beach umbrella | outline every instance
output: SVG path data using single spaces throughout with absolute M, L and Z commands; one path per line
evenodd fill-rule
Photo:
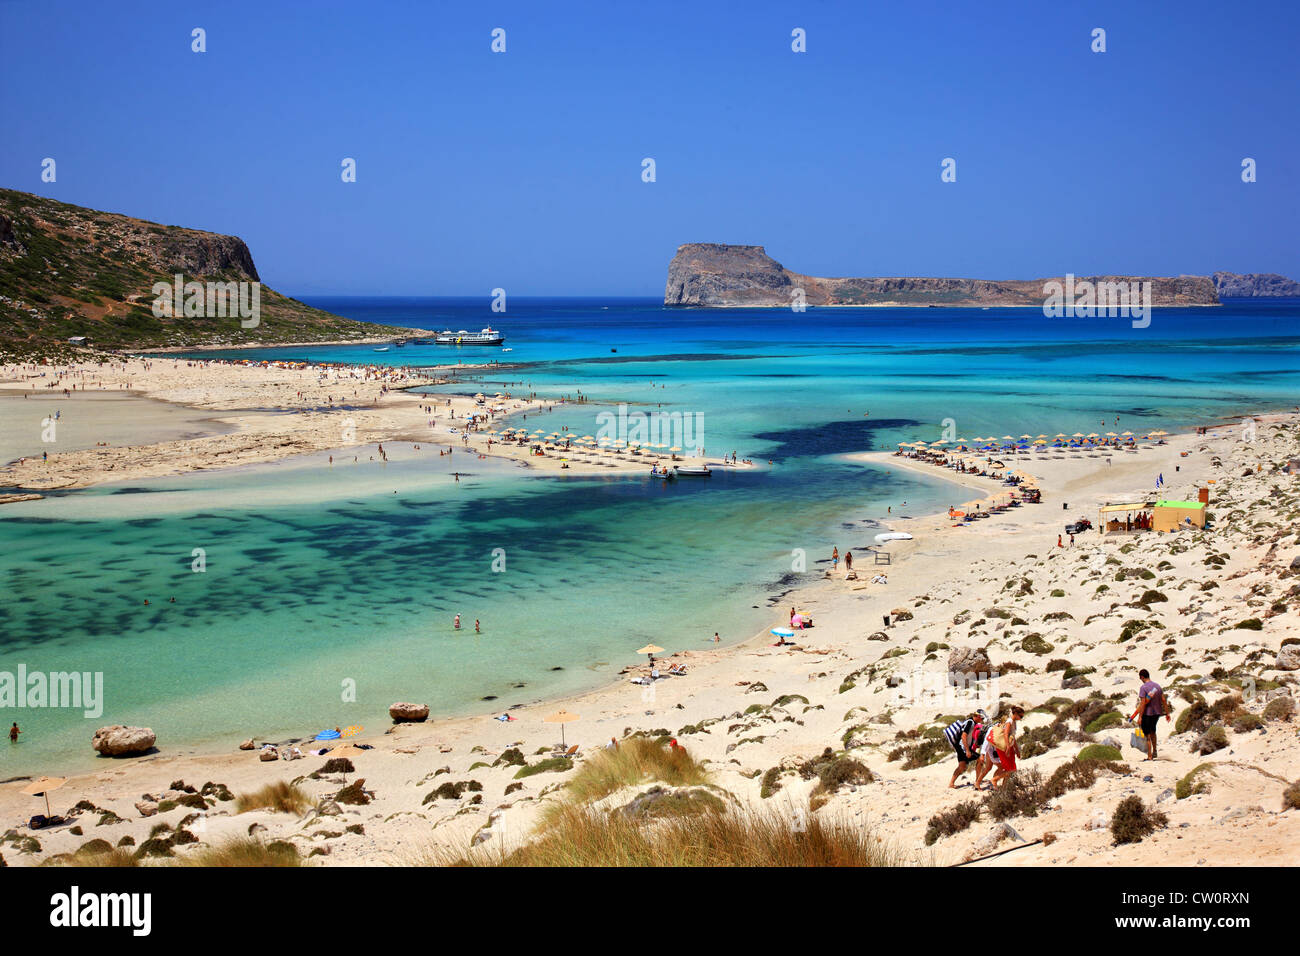
M 28 795 L 39 796 L 44 796 L 47 809 L 47 817 L 52 816 L 50 809 L 48 793 L 63 786 L 67 782 L 65 778 L 43 776 L 34 780 L 20 792 Z
M 672 446 L 669 451 L 676 452 L 680 452 L 682 449 L 678 446 Z
M 342 735 L 341 735 L 340 731 L 333 729 L 326 729 L 318 734 L 314 739 L 317 741 L 327 741 L 340 739 Z
M 365 729 L 360 725 L 350 725 L 342 731 L 341 737 L 348 738 L 357 736 Z
M 1162 436 L 1169 434 L 1163 430 L 1157 430 L 1150 433 L 1153 435 Z
M 1026 434 L 1024 434 L 1019 437 L 1022 439 L 1031 439 L 1033 436 Z
M 1071 437 L 1079 438 L 1082 437 L 1086 437 L 1081 433 L 1074 433 Z
M 636 651 L 637 654 L 641 654 L 652 655 L 656 653 L 661 653 L 665 650 L 663 648 L 653 644 L 649 644 Z
M 778 627 L 770 629 L 770 633 L 779 637 L 782 641 L 794 637 L 794 631 L 789 628 Z
M 1116 433 L 1112 432 L 1107 432 L 1109 433 L 1105 433 L 1106 437 L 1118 437 Z
M 1121 437 L 1130 437 L 1134 435 L 1131 431 L 1127 431 L 1123 433 Z
M 544 718 L 544 722 L 553 723 L 560 723 L 562 732 L 562 746 L 567 744 L 564 731 L 564 724 L 576 721 L 580 719 L 579 715 L 569 712 L 564 709 L 562 709 Z

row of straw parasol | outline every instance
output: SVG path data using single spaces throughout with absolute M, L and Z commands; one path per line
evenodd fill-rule
M 571 451 L 607 451 L 616 452 L 625 449 L 643 449 L 666 450 L 674 453 L 681 452 L 682 448 L 678 446 L 670 446 L 665 443 L 652 443 L 630 442 L 605 438 L 598 439 L 591 435 L 576 437 L 556 432 L 547 433 L 539 428 L 530 433 L 524 428 L 504 428 L 490 433 L 509 441 L 535 442 L 555 447 L 567 443 Z
M 1013 445 L 1020 442 L 1029 442 L 1035 445 L 1045 445 L 1052 441 L 1059 441 L 1069 439 L 1083 439 L 1093 442 L 1103 438 L 1111 439 L 1140 437 L 1145 440 L 1165 437 L 1169 432 L 1162 430 L 1155 430 L 1139 436 L 1128 430 L 1122 433 L 1108 432 L 1103 435 L 1095 432 L 1087 434 L 1077 432 L 1070 435 L 1059 433 L 1050 437 L 1044 433 L 1036 436 L 1023 434 L 1017 438 L 1011 435 L 982 437 L 978 436 L 970 439 L 960 437 L 950 440 L 938 440 L 931 442 L 920 441 L 912 442 L 901 441 L 896 444 L 901 448 L 943 449 L 949 446 L 975 445 L 979 444 L 981 448 L 1008 447 L 1008 444 L 997 445 L 1001 442 Z

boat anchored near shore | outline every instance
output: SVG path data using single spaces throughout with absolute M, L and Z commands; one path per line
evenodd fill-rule
M 441 345 L 465 345 L 494 346 L 504 344 L 504 334 L 489 327 L 483 329 L 479 332 L 470 332 L 464 329 L 457 331 L 444 330 L 435 336 L 435 343 Z

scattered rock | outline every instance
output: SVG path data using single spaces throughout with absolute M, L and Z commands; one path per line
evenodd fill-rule
M 1300 644 L 1291 644 L 1283 647 L 1278 651 L 1275 667 L 1280 670 L 1289 671 L 1300 670 Z
M 1095 811 L 1091 817 L 1084 823 L 1084 829 L 1089 830 L 1108 830 L 1110 825 L 1110 820 L 1105 811 L 1100 809 Z
M 986 651 L 980 648 L 962 647 L 954 647 L 950 652 L 948 660 L 949 681 L 956 683 L 959 678 L 986 676 L 992 673 L 992 666 Z
M 159 811 L 156 803 L 142 801 L 134 804 L 135 808 L 140 814 L 144 818 L 150 817 L 154 815 Z
M 1014 842 L 1025 842 L 1023 837 L 1009 825 L 1005 823 L 998 823 L 993 826 L 988 834 L 974 845 L 966 854 L 965 859 L 970 860 L 995 852 L 1001 843 L 1007 840 Z
M 254 740 L 250 738 L 246 740 L 239 745 L 239 749 L 243 751 L 247 751 L 255 749 L 256 745 Z

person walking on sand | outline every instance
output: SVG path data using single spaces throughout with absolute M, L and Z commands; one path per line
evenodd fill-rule
M 975 738 L 975 730 L 978 716 L 973 714 L 964 720 L 960 719 L 955 720 L 944 729 L 943 735 L 956 752 L 958 764 L 950 779 L 949 788 L 955 789 L 957 779 L 967 771 L 969 764 L 977 762 Z
M 833 564 L 833 570 L 838 570 L 838 567 L 840 558 L 837 546 L 833 548 L 832 558 Z
M 846 569 L 846 574 L 852 572 L 852 556 L 850 551 L 846 551 L 844 557 L 844 561 Z
M 1012 707 L 1011 717 L 991 730 L 984 745 L 991 751 L 990 755 L 997 768 L 989 785 L 996 789 L 1012 773 L 1016 770 L 1016 759 L 1019 755 L 1016 734 L 1018 721 L 1024 717 L 1024 709 L 1017 705 Z
M 1063 547 L 1062 539 L 1062 535 L 1058 534 L 1058 542 L 1057 546 L 1059 547 Z
M 1141 729 L 1146 742 L 1147 754 L 1146 760 L 1155 760 L 1157 756 L 1157 730 L 1160 716 L 1164 716 L 1167 721 L 1171 720 L 1170 708 L 1166 707 L 1166 698 L 1160 685 L 1150 679 L 1149 671 L 1144 668 L 1139 671 L 1138 676 L 1141 681 L 1138 704 L 1133 713 L 1128 719 L 1133 723 L 1141 713 Z

